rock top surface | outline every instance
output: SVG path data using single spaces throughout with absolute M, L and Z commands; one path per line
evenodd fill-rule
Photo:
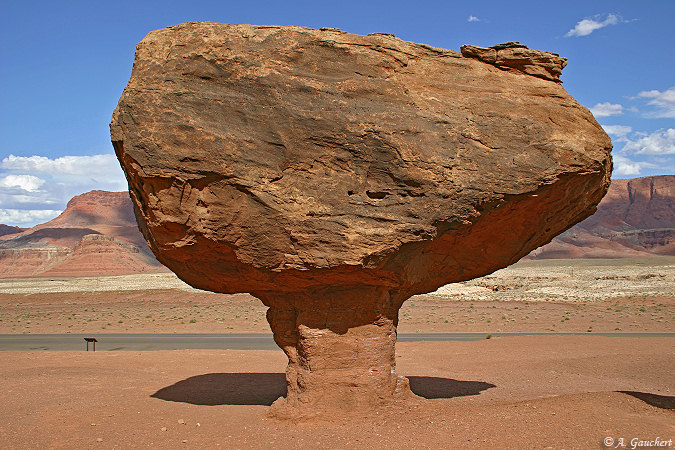
M 611 142 L 588 110 L 572 99 L 557 81 L 565 58 L 513 44 L 484 49 L 463 46 L 462 53 L 404 41 L 387 34 L 360 36 L 333 29 L 188 23 L 151 32 L 137 47 L 132 76 L 112 117 L 111 138 L 127 177 L 140 228 L 159 260 L 195 287 L 220 292 L 295 292 L 330 286 L 379 286 L 399 293 L 400 298 L 431 291 L 444 284 L 480 276 L 510 264 L 592 213 L 609 185 Z
M 566 58 L 562 57 L 555 53 L 530 49 L 526 46 L 517 42 L 510 41 L 487 48 L 469 45 L 465 45 L 461 47 L 462 55 L 468 57 L 475 58 L 505 70 L 516 70 L 525 74 L 557 82 L 560 82 L 560 75 L 567 62 Z

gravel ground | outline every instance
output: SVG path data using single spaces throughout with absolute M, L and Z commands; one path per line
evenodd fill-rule
M 619 297 L 646 297 L 675 296 L 675 257 L 665 257 L 616 259 L 610 260 L 525 260 L 487 276 L 466 282 L 447 285 L 428 295 L 438 297 L 455 298 L 465 300 L 581 301 L 588 300 L 602 300 Z

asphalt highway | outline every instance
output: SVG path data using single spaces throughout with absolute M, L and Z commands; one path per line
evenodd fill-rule
M 0 351 L 85 351 L 87 347 L 86 338 L 96 338 L 96 351 L 142 351 L 196 349 L 275 350 L 279 349 L 270 334 L 0 334 Z M 469 341 L 486 339 L 488 333 L 416 333 L 412 334 L 398 334 L 398 342 L 427 341 Z M 675 333 L 640 333 L 623 332 L 603 333 L 599 332 L 583 333 L 518 332 L 516 333 L 490 333 L 492 338 L 531 335 L 587 335 L 613 337 L 675 337 Z M 89 346 L 89 351 L 93 350 L 93 341 Z

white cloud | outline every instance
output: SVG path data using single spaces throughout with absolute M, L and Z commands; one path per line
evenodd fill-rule
M 628 152 L 633 152 L 637 154 L 654 155 L 675 155 L 675 129 L 670 128 L 666 130 L 658 130 L 650 134 L 639 137 L 636 139 L 629 139 L 626 145 L 624 146 L 623 151 Z
M 580 21 L 564 36 L 568 37 L 577 36 L 577 37 L 590 35 L 594 31 L 610 25 L 614 25 L 625 21 L 621 17 L 615 14 L 608 14 L 604 20 L 601 20 L 602 16 L 598 15 L 590 19 L 587 18 Z
M 623 106 L 619 104 L 614 104 L 607 102 L 602 103 L 598 103 L 594 106 L 589 109 L 595 117 L 606 117 L 614 115 L 618 115 L 623 114 Z
M 614 168 L 613 175 L 618 177 L 625 176 L 634 177 L 640 175 L 644 169 L 657 167 L 655 164 L 642 161 L 634 161 L 620 154 L 613 154 L 613 158 Z
M 41 186 L 45 183 L 45 180 L 31 175 L 8 175 L 3 178 L 0 178 L 0 188 L 18 188 L 22 190 L 30 192 L 34 192 L 38 191 Z
M 79 178 L 93 180 L 107 184 L 124 185 L 124 179 L 120 166 L 114 155 L 110 154 L 104 154 L 85 156 L 65 156 L 52 159 L 42 156 L 32 156 L 26 157 L 10 155 L 0 162 L 0 169 L 49 174 L 53 176 L 65 177 L 74 176 Z
M 65 156 L 54 158 L 39 156 L 20 156 L 10 155 L 0 160 L 0 209 L 5 212 L 0 217 L 0 223 L 11 225 L 31 226 L 41 222 L 44 217 L 53 218 L 47 213 L 39 213 L 39 211 L 57 211 L 64 208 L 67 202 L 74 196 L 96 189 L 115 191 L 127 190 L 127 185 L 123 173 L 114 155 L 109 154 L 82 156 Z
M 647 98 L 651 99 L 648 104 L 656 107 L 656 111 L 648 115 L 657 118 L 675 118 L 675 87 L 672 87 L 662 92 L 657 90 L 643 91 L 638 93 L 637 97 L 642 98 Z
M 30 227 L 38 223 L 43 223 L 56 217 L 63 211 L 59 210 L 30 210 L 8 209 L 0 209 L 0 223 L 7 224 L 11 224 L 22 227 Z
M 657 130 L 652 132 L 632 131 L 631 127 L 620 125 L 602 125 L 608 133 L 618 137 L 616 141 L 625 143 L 621 148 L 616 146 L 613 152 L 614 168 L 613 177 L 631 177 L 672 173 L 675 169 L 675 128 Z
M 616 136 L 620 140 L 625 140 L 627 135 L 632 132 L 632 127 L 628 126 L 620 125 L 601 125 L 604 130 L 608 134 L 612 136 Z
M 469 22 L 477 22 L 481 21 L 478 17 L 471 15 L 470 15 L 467 20 Z

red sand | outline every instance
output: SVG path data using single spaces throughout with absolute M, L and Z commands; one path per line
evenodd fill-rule
M 675 417 L 673 410 L 675 382 L 675 341 L 667 338 L 606 338 L 597 336 L 529 337 L 494 338 L 475 342 L 422 342 L 397 344 L 399 374 L 410 376 L 413 392 L 430 398 L 399 404 L 368 418 L 355 411 L 352 419 L 312 420 L 297 424 L 265 419 L 266 407 L 284 391 L 285 356 L 279 351 L 46 352 L 3 352 L 1 374 L 4 388 L 0 393 L 3 415 L 0 428 L 4 448 L 343 448 L 603 448 L 604 438 L 624 439 L 628 449 L 632 440 L 675 439 Z M 653 395 L 627 394 L 616 391 L 631 391 Z

